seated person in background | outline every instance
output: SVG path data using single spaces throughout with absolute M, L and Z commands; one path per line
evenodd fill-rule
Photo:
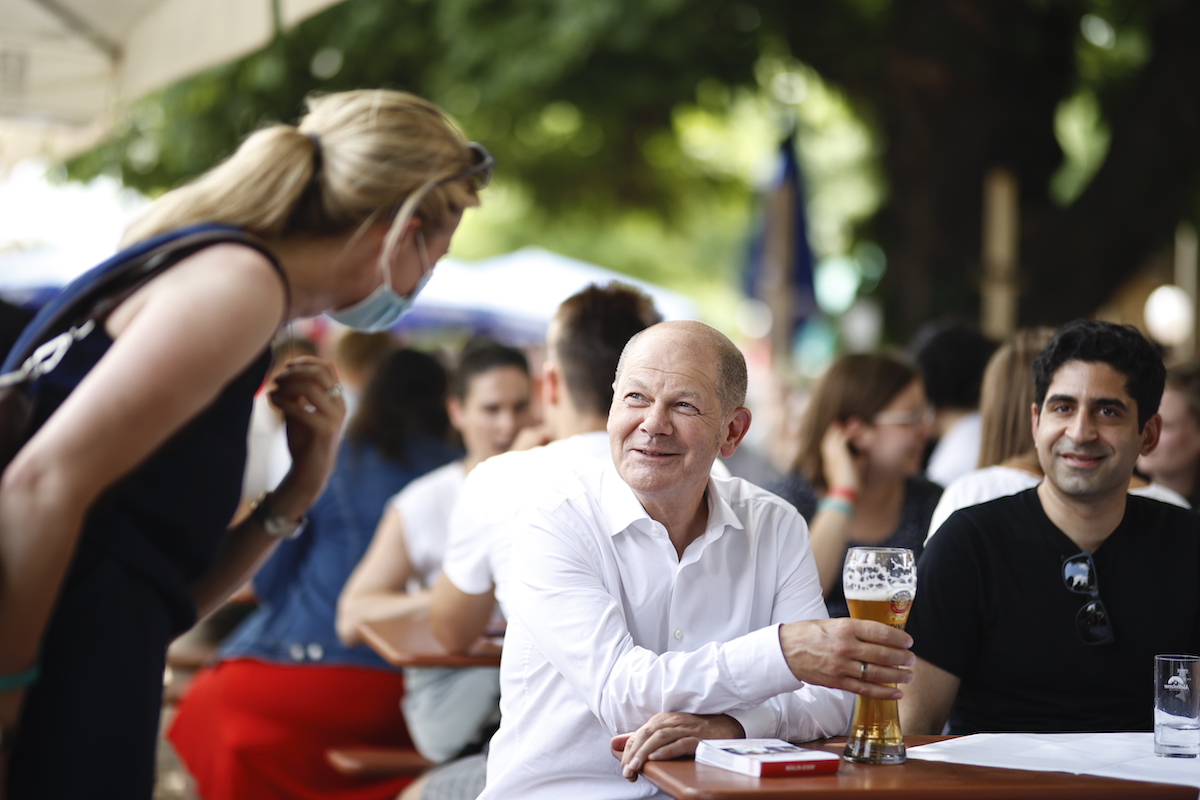
M 340 445 L 337 465 L 323 494 L 309 511 L 307 528 L 299 538 L 283 542 L 252 580 L 260 606 L 226 641 L 217 666 L 199 674 L 181 704 L 168 736 L 206 800 L 279 800 L 305 798 L 389 800 L 411 780 L 408 776 L 367 779 L 340 775 L 325 759 L 325 750 L 338 747 L 411 747 L 398 706 L 404 691 L 403 676 L 367 647 L 344 647 L 334 630 L 335 605 L 344 582 L 364 552 L 388 498 L 414 478 L 449 461 L 459 453 L 448 441 L 449 427 L 444 405 L 446 374 L 433 357 L 405 349 L 385 357 Z
M 826 371 L 813 390 L 801 426 L 799 452 L 791 473 L 774 491 L 793 504 L 809 524 L 812 550 L 830 616 L 850 616 L 840 581 L 846 550 L 855 545 L 910 547 L 919 558 L 931 515 L 942 489 L 918 475 L 930 431 L 929 413 L 920 376 L 910 365 L 882 354 L 853 354 L 839 357 Z
M 468 476 L 451 517 L 449 539 L 442 573 L 434 588 L 430 613 L 433 632 L 451 652 L 465 652 L 483 633 L 497 603 L 505 615 L 508 580 L 509 523 L 531 497 L 537 497 L 544 477 L 582 468 L 585 463 L 600 466 L 612 463 L 605 426 L 613 395 L 612 382 L 619 356 L 631 335 L 662 320 L 648 295 L 615 282 L 602 287 L 592 285 L 562 302 L 548 328 L 541 386 L 544 421 L 539 434 L 552 440 L 550 444 L 490 458 Z M 481 753 L 438 768 L 420 779 L 422 800 L 474 800 L 485 786 L 486 757 Z
M 1070 323 L 1058 331 L 1034 361 L 1035 400 L 1031 407 L 1036 452 L 1046 478 L 1034 489 L 955 512 L 931 540 L 918 567 L 920 592 L 907 624 L 918 657 L 914 681 L 899 704 L 905 734 L 939 734 L 948 718 L 951 733 L 1151 730 L 1153 701 L 1150 671 L 1154 654 L 1197 652 L 1200 647 L 1200 517 L 1177 507 L 1127 493 L 1135 461 L 1155 448 L 1162 423 L 1156 412 L 1163 388 L 1164 369 L 1158 353 L 1135 328 L 1086 320 Z
M 350 646 L 362 641 L 358 629 L 360 622 L 428 613 L 429 590 L 440 574 L 450 516 L 467 475 L 483 460 L 506 451 L 519 431 L 530 424 L 531 380 L 527 360 L 520 350 L 484 338 L 469 342 L 462 352 L 447 404 L 452 424 L 462 434 L 467 456 L 413 481 L 390 501 L 369 548 L 347 582 L 338 604 L 337 629 L 343 642 Z M 411 668 L 406 670 L 405 719 L 418 750 L 435 764 L 460 755 L 469 749 L 477 752 L 495 728 L 498 712 L 499 680 L 496 668 L 455 669 Z
M 1158 447 L 1138 461 L 1138 470 L 1158 484 L 1173 490 L 1186 498 L 1194 509 L 1200 502 L 1200 360 L 1168 368 L 1160 413 L 1163 420 L 1162 432 Z
M 397 346 L 395 338 L 389 331 L 367 332 L 347 328 L 337 339 L 333 349 L 333 358 L 338 374 L 339 382 L 343 385 L 347 404 L 347 419 L 351 418 L 358 405 L 362 393 L 369 383 L 370 378 L 380 361 Z
M 981 439 L 980 388 L 985 366 L 996 348 L 996 344 L 970 325 L 952 321 L 941 321 L 924 327 L 914 339 L 911 347 L 912 361 L 920 371 L 928 398 L 934 410 L 933 437 L 935 444 L 925 467 L 925 477 L 944 487 L 960 476 L 975 469 L 977 465 Z
M 1028 411 L 1035 401 L 1035 387 L 1031 376 L 1033 361 L 1055 332 L 1049 328 L 1021 329 L 994 354 L 985 371 L 981 409 L 983 425 L 983 437 L 980 455 L 980 468 L 953 481 L 942 494 L 929 523 L 928 536 L 932 536 L 954 511 L 1036 486 L 1042 479 L 1042 471 L 1034 446 Z M 1149 484 L 1134 475 L 1129 492 L 1186 507 L 1188 502 L 1176 492 L 1160 484 Z M 1161 449 L 1161 443 L 1150 457 Z
M 711 477 L 714 459 L 734 452 L 750 425 L 750 413 L 744 406 L 747 368 L 740 352 L 725 336 L 700 322 L 662 322 L 633 337 L 620 357 L 608 427 L 613 464 L 561 472 L 513 522 L 508 607 L 510 613 L 501 666 L 502 722 L 489 750 L 485 798 L 646 798 L 654 790 L 634 783 L 646 761 L 693 754 L 697 739 L 760 736 L 807 740 L 846 732 L 853 697 L 839 688 L 892 700 L 902 693 L 891 684 L 908 682 L 908 635 L 877 622 L 827 619 L 803 521 L 788 503 L 739 479 Z

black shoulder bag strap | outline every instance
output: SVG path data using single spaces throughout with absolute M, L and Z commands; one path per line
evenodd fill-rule
M 198 231 L 174 238 L 148 250 L 111 269 L 50 317 L 37 323 L 40 327 L 35 335 L 22 338 L 26 345 L 15 361 L 20 367 L 0 376 L 0 471 L 1 473 L 32 433 L 29 429 L 33 410 L 33 399 L 28 390 L 32 383 L 55 368 L 73 343 L 87 336 L 118 305 L 151 279 L 173 264 L 206 247 L 225 242 L 239 243 L 256 249 L 278 267 L 278 260 L 261 240 L 238 230 L 225 228 Z

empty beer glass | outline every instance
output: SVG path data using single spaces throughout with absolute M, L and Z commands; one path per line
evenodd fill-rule
M 915 557 L 912 551 L 904 548 L 854 547 L 848 551 L 843 570 L 843 585 L 851 616 L 856 619 L 879 621 L 903 631 L 915 595 L 916 587 Z M 899 720 L 897 700 L 879 700 L 858 696 L 849 738 L 843 756 L 848 761 L 872 764 L 899 764 L 907 760 Z

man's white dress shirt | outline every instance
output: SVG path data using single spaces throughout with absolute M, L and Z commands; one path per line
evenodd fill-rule
M 806 526 L 791 504 L 740 479 L 709 478 L 707 530 L 678 557 L 664 527 L 652 520 L 609 462 L 604 469 L 549 478 L 543 496 L 513 520 L 508 606 L 509 622 L 502 659 L 502 724 L 490 747 L 486 798 L 537 798 L 577 800 L 651 797 L 659 793 L 645 778 L 627 782 L 609 748 L 610 736 L 634 731 L 657 712 L 727 713 L 739 720 L 748 737 L 775 737 L 803 741 L 846 733 L 854 695 L 801 683 L 787 667 L 778 639 L 779 623 L 827 617 Z

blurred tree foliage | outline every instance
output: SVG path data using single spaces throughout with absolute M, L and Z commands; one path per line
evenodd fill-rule
M 498 182 L 527 199 L 524 232 L 591 228 L 590 246 L 600 246 L 606 234 L 650 224 L 714 248 L 721 212 L 746 205 L 752 188 L 745 179 L 694 157 L 681 144 L 677 115 L 686 107 L 731 115 L 740 89 L 770 93 L 763 63 L 798 58 L 843 92 L 880 141 L 880 171 L 887 193 L 879 212 L 853 235 L 880 243 L 890 264 L 881 286 L 893 334 L 906 336 L 929 317 L 949 312 L 972 315 L 977 310 L 982 180 L 988 168 L 1007 165 L 1020 179 L 1022 207 L 1023 322 L 1054 322 L 1092 312 L 1147 255 L 1164 245 L 1181 218 L 1196 218 L 1200 120 L 1200 4 L 1186 0 L 967 0 L 454 0 L 347 0 L 281 36 L 268 49 L 175 86 L 138 104 L 126 127 L 105 145 L 68 165 L 75 178 L 118 169 L 126 184 L 154 194 L 206 170 L 263 120 L 295 120 L 308 93 L 368 86 L 407 88 L 439 102 L 498 156 Z M 656 280 L 665 267 L 632 258 L 607 263 Z M 1066 162 L 1060 142 L 1073 131 L 1085 156 Z M 733 267 L 737 254 L 726 238 L 721 260 Z M 786 102 L 777 101 L 781 121 L 790 115 Z

